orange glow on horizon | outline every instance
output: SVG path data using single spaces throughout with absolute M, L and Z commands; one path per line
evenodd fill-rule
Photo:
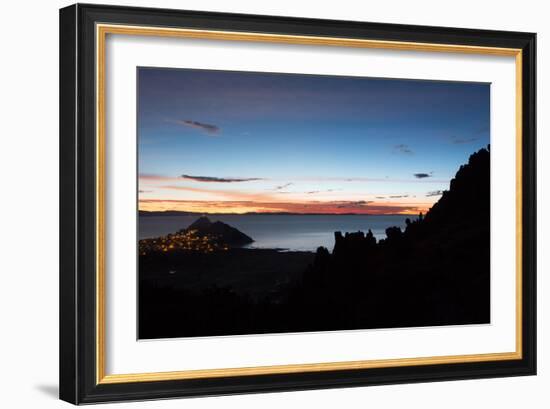
M 417 215 L 421 212 L 426 213 L 433 203 L 413 203 L 371 202 L 358 204 L 353 202 L 305 202 L 301 203 L 283 202 L 223 201 L 201 201 L 150 199 L 143 199 L 139 201 L 139 211 L 176 211 L 211 214 L 279 213 L 316 214 L 348 214 L 352 213 L 359 214 L 382 215 L 392 214 L 411 215 Z

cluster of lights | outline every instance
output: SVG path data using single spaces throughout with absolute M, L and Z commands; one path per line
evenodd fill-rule
M 222 243 L 217 236 L 211 235 L 198 235 L 196 230 L 183 230 L 176 233 L 165 236 L 152 239 L 143 239 L 139 241 L 139 255 L 146 255 L 153 252 L 166 252 L 186 250 L 208 253 L 216 251 L 228 250 L 228 246 Z

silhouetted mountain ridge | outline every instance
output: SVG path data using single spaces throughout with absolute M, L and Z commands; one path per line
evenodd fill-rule
M 441 197 L 425 215 L 420 214 L 416 220 L 407 219 L 405 232 L 398 227 L 387 227 L 386 232 L 386 238 L 381 240 L 378 244 L 388 246 L 397 245 L 401 240 L 416 241 L 428 240 L 431 236 L 447 235 L 449 239 L 453 239 L 452 231 L 464 232 L 468 230 L 483 230 L 489 227 L 490 209 L 490 154 L 488 149 L 482 149 L 470 156 L 468 163 L 460 167 L 455 176 L 450 182 L 449 190 L 444 191 Z M 376 240 L 370 230 L 365 235 L 362 231 L 345 233 L 335 232 L 335 246 L 333 252 L 338 253 L 344 247 L 350 247 L 360 251 L 361 243 L 367 248 L 377 245 Z
M 425 223 L 430 225 L 453 224 L 460 222 L 461 225 L 488 222 L 490 213 L 490 153 L 488 149 L 482 149 L 471 155 L 467 164 L 461 166 L 454 177 L 451 181 L 449 190 L 444 192 L 442 196 L 433 206 L 426 215 Z

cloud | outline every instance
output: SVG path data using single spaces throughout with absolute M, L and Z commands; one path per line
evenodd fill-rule
M 282 185 L 276 186 L 274 190 L 275 190 L 279 191 L 284 189 L 294 184 L 295 183 L 290 182 L 288 183 L 286 183 Z
M 450 142 L 453 144 L 465 144 L 474 142 L 479 140 L 483 137 L 490 132 L 490 127 L 488 124 L 484 124 L 476 129 L 472 130 L 469 137 L 459 137 L 454 135 L 450 137 Z
M 190 180 L 198 182 L 227 183 L 266 180 L 271 180 L 267 178 L 216 177 L 191 175 L 168 176 L 156 174 L 139 173 L 140 188 L 148 188 L 156 186 L 157 184 L 166 182 L 173 183 L 181 182 L 183 180 Z M 431 179 L 423 180 L 422 176 L 413 179 L 409 178 L 405 179 L 356 177 L 352 178 L 330 177 L 308 177 L 295 180 L 301 182 L 353 182 L 362 183 L 366 182 L 377 183 L 438 183 L 448 183 L 449 179 Z M 305 194 L 305 191 L 286 191 L 285 188 L 291 186 L 283 180 L 278 180 L 281 184 L 271 189 L 273 193 L 282 194 Z M 331 189 L 319 190 L 319 193 L 324 192 L 332 192 L 341 191 L 342 189 L 331 188 Z M 432 177 L 432 171 L 427 175 Z M 296 182 L 289 182 L 296 186 Z
M 390 195 L 389 198 L 405 198 L 409 197 L 409 195 Z
M 429 172 L 431 173 L 417 173 L 413 174 L 414 177 L 418 179 L 422 179 L 431 177 L 433 172 Z
M 152 174 L 148 174 L 140 173 L 139 175 L 139 179 L 140 181 L 149 182 L 161 182 L 176 181 L 180 179 L 176 177 L 162 175 Z
M 314 190 L 308 191 L 277 191 L 278 194 L 305 194 L 310 195 L 320 193 L 329 193 L 339 191 L 343 189 L 337 189 L 331 188 L 329 189 Z M 294 183 L 290 183 L 289 185 L 293 184 Z
M 457 136 L 452 136 L 451 139 L 451 143 L 454 144 L 465 144 L 469 143 L 474 142 L 480 139 L 479 137 L 461 138 L 455 137 Z
M 386 177 L 382 178 L 358 177 L 305 177 L 303 178 L 298 178 L 294 179 L 295 181 L 306 182 L 345 182 L 360 183 L 364 182 L 381 183 L 412 183 L 425 182 L 427 181 L 413 180 L 409 178 L 390 178 Z M 439 179 L 430 181 L 431 184 L 436 182 L 443 183 L 448 183 L 450 179 Z M 433 171 L 429 173 L 432 175 Z
M 157 186 L 161 189 L 177 192 L 184 192 L 189 194 L 198 200 L 218 200 L 222 201 L 225 200 L 236 200 L 259 201 L 276 201 L 275 197 L 271 193 L 259 192 L 250 192 L 235 190 L 228 190 L 216 188 L 212 189 L 209 188 L 188 186 L 170 185 Z
M 324 189 L 320 190 L 315 190 L 303 192 L 306 194 L 326 193 L 328 193 L 332 192 L 339 191 L 342 189 Z
M 244 182 L 262 180 L 262 178 L 222 178 L 218 177 L 202 176 L 191 175 L 181 174 L 181 178 L 188 180 L 192 180 L 197 182 L 216 183 L 227 183 Z
M 360 201 L 351 201 L 335 202 L 338 203 L 342 203 L 337 205 L 337 208 L 346 208 L 350 209 L 363 208 L 367 206 L 372 203 L 374 202 L 372 201 L 358 200 Z
M 442 190 L 436 190 L 434 191 L 427 192 L 425 196 L 427 197 L 440 196 L 445 192 Z
M 405 154 L 411 155 L 414 153 L 410 147 L 408 145 L 404 144 L 398 144 L 393 147 L 394 151 L 399 152 Z
M 215 125 L 211 124 L 204 123 L 192 120 L 187 119 L 185 120 L 173 120 L 172 122 L 176 124 L 189 127 L 194 128 L 211 135 L 215 135 L 220 134 L 221 128 Z

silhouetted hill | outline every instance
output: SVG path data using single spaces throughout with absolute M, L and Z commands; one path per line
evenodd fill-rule
M 468 225 L 488 222 L 490 213 L 490 154 L 488 149 L 483 149 L 471 155 L 467 164 L 460 167 L 455 176 L 450 183 L 450 189 L 444 192 L 441 198 L 434 205 L 427 214 L 425 219 L 425 223 L 432 226 L 453 224 Z
M 182 230 L 185 232 L 194 231 L 199 237 L 206 236 L 215 237 L 222 242 L 230 246 L 240 246 L 252 243 L 254 240 L 250 237 L 237 229 L 227 224 L 220 221 L 213 222 L 206 216 L 200 217 L 187 228 Z

